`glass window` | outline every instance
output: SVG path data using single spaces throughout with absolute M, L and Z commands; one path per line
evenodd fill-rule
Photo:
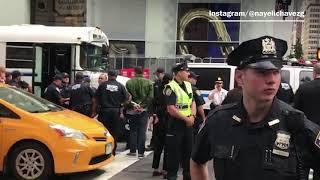
M 286 83 L 290 84 L 290 71 L 288 70 L 281 70 L 281 81 Z
M 52 111 L 58 111 L 62 110 L 62 108 L 48 101 L 31 94 L 19 89 L 11 87 L 4 87 L 0 88 L 0 98 L 9 103 L 12 104 L 21 109 L 32 113 L 36 113 Z
M 227 90 L 229 90 L 230 82 L 230 73 L 231 69 L 229 68 L 190 68 L 190 70 L 194 72 L 200 76 L 197 83 L 197 87 L 201 90 L 210 90 L 214 89 L 215 81 L 218 77 L 221 77 L 223 81 L 223 88 Z
M 83 69 L 95 71 L 102 71 L 106 70 L 107 64 L 107 53 L 106 46 L 103 46 L 101 47 L 90 44 L 82 44 L 80 50 L 80 65 Z
M 303 83 L 311 81 L 313 78 L 313 72 L 311 71 L 302 70 L 301 72 L 300 70 L 299 77 L 299 85 L 303 84 Z
M 6 48 L 6 67 L 9 68 L 31 68 L 33 67 L 34 51 L 32 46 L 28 45 L 24 46 L 22 45 L 18 46 L 16 45 L 12 45 L 8 44 Z
M 5 105 L 0 104 L 0 119 L 1 117 L 4 118 L 8 118 L 19 119 L 20 117 L 9 109 L 4 106 Z

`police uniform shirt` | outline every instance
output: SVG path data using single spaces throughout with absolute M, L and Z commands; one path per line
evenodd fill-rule
M 63 85 L 63 87 L 61 89 L 61 96 L 64 98 L 69 98 L 71 96 L 72 86 L 70 85 Z
M 172 90 L 170 86 L 166 86 L 164 92 L 166 105 L 176 105 L 176 100 L 177 96 L 176 95 Z M 179 84 L 176 80 L 173 80 L 177 82 L 182 89 L 186 92 L 187 92 L 187 91 L 186 87 L 184 83 Z M 192 99 L 194 99 L 193 96 Z
M 277 98 L 289 104 L 292 103 L 293 103 L 294 98 L 294 94 L 291 86 L 287 83 L 280 83 L 280 87 L 279 88 L 276 97 L 277 95 Z
M 54 83 L 51 83 L 46 89 L 44 93 L 44 98 L 56 104 L 60 105 L 60 101 L 61 97 L 60 90 Z
M 320 128 L 304 117 L 302 112 L 294 109 L 290 106 L 277 99 L 275 99 L 270 112 L 264 120 L 258 123 L 251 123 L 247 121 L 247 114 L 241 102 L 237 103 L 224 105 L 219 107 L 215 110 L 210 112 L 204 126 L 201 127 L 192 154 L 192 158 L 196 163 L 201 164 L 205 163 L 213 158 L 215 175 L 217 180 L 268 180 L 297 179 L 298 174 L 307 177 L 307 172 L 298 170 L 303 164 L 309 167 L 318 168 L 319 154 L 320 140 L 317 136 Z M 299 154 L 300 161 L 296 160 Z
M 197 87 L 193 86 L 192 87 L 193 93 L 193 97 L 195 101 L 196 106 L 198 107 L 199 106 L 203 106 L 201 105 L 205 104 L 205 102 L 202 96 L 201 97 L 201 92 L 199 91 Z
M 77 106 L 81 106 L 85 105 L 92 104 L 92 99 L 94 95 L 94 93 L 90 86 L 86 85 L 82 83 L 77 83 L 79 84 L 75 84 L 71 87 L 70 96 L 70 107 L 72 108 Z
M 120 108 L 121 104 L 125 102 L 128 98 L 129 97 L 128 93 L 126 89 L 122 84 L 115 80 L 109 80 L 105 82 L 104 82 L 100 85 L 96 91 L 95 97 L 98 101 L 98 102 L 101 106 L 102 110 L 104 108 Z

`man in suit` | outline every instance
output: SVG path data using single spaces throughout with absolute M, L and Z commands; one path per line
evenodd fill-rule
M 320 90 L 319 92 L 320 86 L 320 63 L 318 63 L 314 65 L 313 70 L 313 76 L 314 80 L 300 84 L 300 85 L 294 97 L 294 107 L 304 112 L 308 119 L 319 125 L 320 125 L 320 113 L 319 109 L 320 103 Z M 320 171 L 315 171 L 314 174 L 313 179 L 316 180 L 320 180 Z

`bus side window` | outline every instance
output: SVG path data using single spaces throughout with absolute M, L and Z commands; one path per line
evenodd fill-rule
M 6 49 L 6 67 L 9 68 L 33 68 L 34 50 L 32 45 L 31 44 L 13 43 L 8 43 Z
M 311 81 L 313 78 L 313 73 L 312 71 L 308 71 L 302 70 L 301 72 L 300 70 L 299 77 L 299 85 L 303 84 L 303 83 Z

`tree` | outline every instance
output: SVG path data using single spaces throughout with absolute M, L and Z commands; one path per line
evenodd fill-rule
M 302 58 L 303 55 L 303 51 L 301 42 L 299 38 L 298 38 L 296 42 L 296 45 L 294 46 L 295 50 L 295 58 L 299 59 Z

